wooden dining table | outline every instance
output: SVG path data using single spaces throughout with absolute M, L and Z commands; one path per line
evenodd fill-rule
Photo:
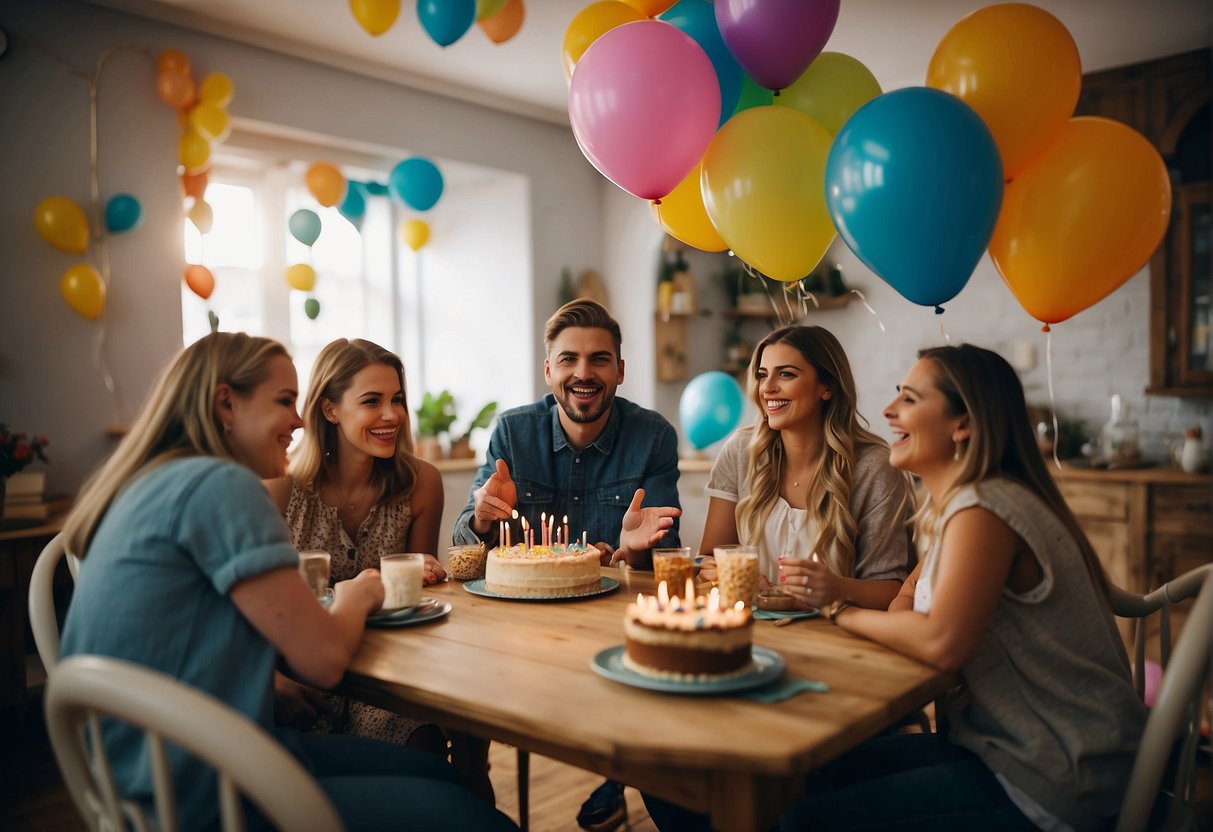
M 652 573 L 604 568 L 603 575 L 621 582 L 619 590 L 594 597 L 562 601 L 520 601 L 478 596 L 454 581 L 426 587 L 425 594 L 453 605 L 450 615 L 412 627 L 368 629 L 340 688 L 344 693 L 379 706 L 453 728 L 467 731 L 602 774 L 673 802 L 709 813 L 715 830 L 765 830 L 804 793 L 806 775 L 933 700 L 956 682 L 953 676 L 843 631 L 822 617 L 776 627 L 774 621 L 755 621 L 754 643 L 782 655 L 790 677 L 824 681 L 827 692 L 802 692 L 775 703 L 758 702 L 743 695 L 690 695 L 641 689 L 597 674 L 590 663 L 600 651 L 623 644 L 623 609 L 640 592 L 653 592 Z

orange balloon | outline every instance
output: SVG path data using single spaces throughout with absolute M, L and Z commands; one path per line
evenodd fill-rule
M 1063 321 L 1101 300 L 1139 271 L 1148 262 L 1166 232 L 1171 208 L 1171 187 L 1166 168 L 1156 149 L 1140 134 L 1121 123 L 1097 117 L 1073 118 L 1043 155 L 1006 186 L 1000 215 L 989 246 L 990 257 L 1019 302 L 1035 318 L 1047 324 Z
M 342 200 L 345 194 L 347 185 L 345 178 L 337 168 L 331 164 L 322 162 L 311 165 L 305 175 L 305 182 L 309 191 L 320 204 L 325 207 L 332 207 Z
M 185 268 L 184 277 L 185 282 L 191 291 L 204 300 L 209 299 L 214 290 L 215 284 L 213 275 L 209 269 L 201 265 L 190 265 Z
M 930 62 L 926 80 L 927 86 L 951 93 L 969 105 L 983 118 L 999 149 L 1005 180 L 1012 180 L 1057 137 L 1073 113 L 1081 88 L 1081 67 L 1077 48 L 1068 30 L 1057 18 L 1038 7 L 1017 3 L 988 6 L 966 16 L 953 26 L 940 42 Z
M 182 51 L 175 49 L 166 49 L 161 52 L 157 59 L 157 69 L 159 74 L 173 73 L 189 75 L 191 67 L 188 58 Z
M 567 28 L 563 38 L 561 52 L 562 65 L 567 79 L 571 79 L 576 64 L 587 49 L 600 37 L 608 31 L 626 23 L 646 19 L 644 15 L 620 0 L 599 0 L 582 9 L 572 20 Z
M 209 177 L 208 170 L 203 170 L 196 173 L 185 172 L 180 175 L 181 182 L 185 196 L 200 200 L 204 199 Z
M 522 0 L 507 0 L 504 6 L 494 14 L 490 16 L 476 21 L 482 30 L 496 44 L 504 43 L 516 35 L 524 22 L 525 10 Z
M 195 86 L 193 80 L 188 74 L 175 72 L 161 72 L 157 79 L 157 92 L 161 99 L 169 106 L 179 110 L 189 106 L 195 101 Z
M 622 0 L 648 18 L 655 17 L 673 6 L 675 0 Z
M 704 204 L 700 185 L 702 166 L 701 161 L 673 190 L 659 201 L 650 202 L 651 213 L 661 227 L 678 240 L 700 250 L 714 252 L 722 251 L 728 248 L 712 223 Z

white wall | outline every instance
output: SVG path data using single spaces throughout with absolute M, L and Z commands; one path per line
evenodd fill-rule
M 153 55 L 173 46 L 190 57 L 196 79 L 216 69 L 233 77 L 237 93 L 229 109 L 234 118 L 354 143 L 472 163 L 518 173 L 530 182 L 529 248 L 533 263 L 530 330 L 550 314 L 563 264 L 602 269 L 601 179 L 580 153 L 568 128 L 507 114 L 308 62 L 304 60 L 69 0 L 6 4 L 3 22 L 10 48 L 0 60 L 0 177 L 6 197 L 0 201 L 0 248 L 5 254 L 0 283 L 6 309 L 0 329 L 0 418 L 14 427 L 50 436 L 48 488 L 73 492 L 113 445 L 103 434 L 107 425 L 129 423 L 157 372 L 181 345 L 182 203 L 176 176 L 177 119 L 156 97 Z M 103 199 L 117 192 L 132 192 L 142 204 L 144 219 L 137 231 L 111 240 L 112 283 L 104 323 L 87 323 L 65 307 L 57 288 L 61 273 L 78 259 L 51 248 L 38 237 L 31 223 L 35 205 L 47 195 L 64 194 L 87 206 L 89 198 L 88 88 L 85 81 L 59 67 L 45 49 L 89 71 L 103 51 L 126 41 L 142 45 L 148 54 L 120 51 L 106 62 L 100 89 L 100 188 Z M 105 333 L 103 353 L 120 395 L 111 398 L 90 358 L 98 333 Z M 525 360 L 538 368 L 542 359 L 537 339 L 527 332 Z M 471 298 L 467 303 L 491 305 L 491 300 Z M 533 394 L 543 390 L 537 373 Z

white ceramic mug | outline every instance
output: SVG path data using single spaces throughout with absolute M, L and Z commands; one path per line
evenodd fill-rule
M 383 609 L 397 609 L 417 606 L 420 602 L 421 593 L 424 577 L 424 555 L 419 553 L 383 555 L 380 559 L 380 570 L 384 591 Z

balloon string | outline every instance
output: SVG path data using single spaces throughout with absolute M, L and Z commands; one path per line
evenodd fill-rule
M 875 319 L 882 333 L 887 334 L 887 328 L 874 309 L 868 302 L 863 293 L 858 289 L 853 288 L 848 291 L 852 294 L 856 295 L 867 310 Z
M 759 282 L 767 296 L 776 318 L 782 324 L 784 323 L 783 316 L 779 308 L 778 304 L 762 274 L 745 261 L 741 260 L 742 265 L 747 274 Z
M 938 318 L 940 329 L 942 339 L 945 344 L 950 345 L 950 337 L 944 326 L 944 321 L 942 317 Z M 936 314 L 939 315 L 938 311 Z
M 1057 448 L 1059 438 L 1059 425 L 1055 400 L 1052 355 L 1052 340 L 1051 331 L 1046 328 L 1046 357 L 1047 379 L 1053 430 L 1053 442 L 1052 457 L 1058 471 L 1062 469 Z

